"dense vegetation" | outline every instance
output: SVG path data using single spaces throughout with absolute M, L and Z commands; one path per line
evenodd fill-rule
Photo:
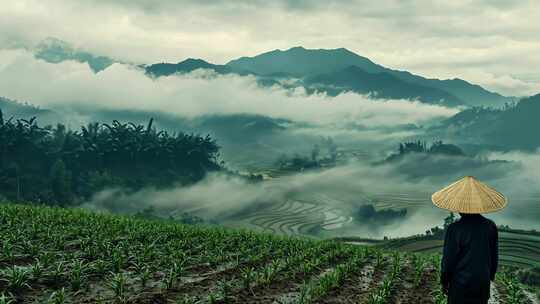
M 420 141 L 407 141 L 409 142 L 400 143 L 399 146 L 398 152 L 391 155 L 386 159 L 389 161 L 400 159 L 405 155 L 413 153 L 419 153 L 436 155 L 463 156 L 466 155 L 461 148 L 455 145 L 451 144 L 446 144 L 441 141 L 437 141 L 433 142 L 429 147 L 426 142 Z
M 437 127 L 431 129 L 437 136 L 454 139 L 479 145 L 493 149 L 508 150 L 518 149 L 532 151 L 536 150 L 540 145 L 540 139 L 536 136 L 531 136 L 532 132 L 540 128 L 540 122 L 537 118 L 540 113 L 540 94 L 538 94 L 521 100 L 516 104 L 507 104 L 503 109 L 497 109 L 482 107 L 478 107 L 467 109 L 444 121 Z
M 347 303 L 352 300 L 357 303 L 445 303 L 437 282 L 438 256 L 409 254 L 383 251 L 374 247 L 355 246 L 333 241 L 318 241 L 307 239 L 283 237 L 246 231 L 227 230 L 222 228 L 193 226 L 164 221 L 151 221 L 128 217 L 97 214 L 75 209 L 2 204 L 0 208 L 0 303 L 275 303 Z M 494 290 L 509 303 L 526 303 L 520 286 L 513 277 L 504 274 Z
M 111 124 L 99 123 L 91 123 L 77 131 L 69 130 L 63 125 L 40 127 L 34 119 L 5 119 L 0 110 L 0 194 L 9 200 L 54 203 L 65 205 L 78 202 L 107 187 L 123 187 L 135 190 L 145 186 L 161 187 L 176 184 L 189 184 L 202 179 L 208 171 L 220 170 L 219 155 L 219 148 L 213 138 L 179 132 L 174 134 L 154 129 L 151 119 L 146 126 L 115 121 Z

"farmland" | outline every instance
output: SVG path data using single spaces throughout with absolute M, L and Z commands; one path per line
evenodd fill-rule
M 320 195 L 309 200 L 301 199 L 291 199 L 279 204 L 272 205 L 262 210 L 252 213 L 240 218 L 235 219 L 236 224 L 243 227 L 247 227 L 264 232 L 276 233 L 287 235 L 312 235 L 318 230 L 330 231 L 341 228 L 353 221 L 352 218 L 342 210 L 330 207 L 331 204 L 326 203 L 330 198 Z
M 437 282 L 439 255 L 406 253 L 353 245 L 328 240 L 324 241 L 222 228 L 184 225 L 169 221 L 153 221 L 121 216 L 92 213 L 82 210 L 7 204 L 0 206 L 0 303 L 256 303 L 445 303 Z M 503 274 L 493 287 L 494 303 L 530 303 L 512 276 Z
M 501 230 L 499 233 L 499 248 L 501 264 L 510 266 L 531 267 L 540 263 L 540 235 L 534 233 L 520 232 L 509 230 Z M 381 246 L 386 248 L 410 252 L 421 253 L 438 253 L 442 252 L 443 240 L 436 239 L 432 239 L 428 237 L 412 237 L 393 240 L 385 243 Z

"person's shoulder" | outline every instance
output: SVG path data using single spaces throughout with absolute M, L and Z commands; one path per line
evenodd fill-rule
M 494 221 L 490 219 L 484 217 L 486 224 L 490 226 L 492 228 L 496 230 L 497 230 L 497 227 Z
M 456 221 L 448 225 L 447 230 L 448 231 L 458 229 L 458 227 L 462 225 L 462 222 L 459 220 Z

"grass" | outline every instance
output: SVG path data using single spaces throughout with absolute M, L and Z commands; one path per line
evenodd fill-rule
M 286 298 L 288 303 L 339 303 L 351 300 L 361 303 L 394 303 L 398 296 L 403 304 L 420 299 L 424 303 L 440 303 L 440 293 L 434 273 L 438 267 L 437 255 L 415 254 L 381 250 L 375 246 L 356 246 L 337 241 L 287 237 L 244 230 L 184 225 L 166 221 L 152 221 L 123 216 L 91 213 L 83 210 L 6 204 L 0 206 L 0 303 L 264 303 L 283 302 Z M 500 278 L 507 295 L 519 300 L 521 286 L 505 277 Z M 368 282 L 362 286 L 357 282 Z

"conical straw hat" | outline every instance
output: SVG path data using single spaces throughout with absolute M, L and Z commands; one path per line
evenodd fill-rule
M 486 213 L 494 212 L 503 209 L 507 204 L 507 199 L 499 192 L 471 176 L 467 176 L 436 192 L 432 196 L 432 201 L 437 207 L 449 210 L 455 212 L 471 214 Z

